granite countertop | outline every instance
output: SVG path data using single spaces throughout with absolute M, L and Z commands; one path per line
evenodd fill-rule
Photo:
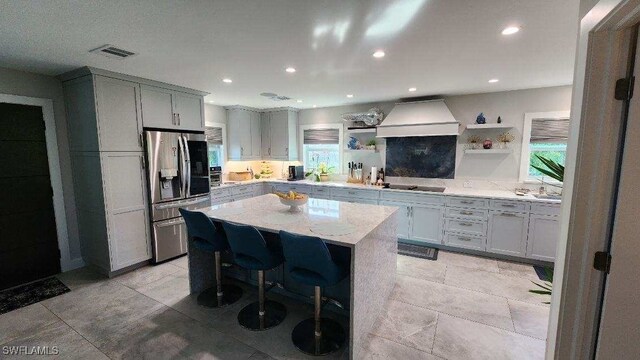
M 213 219 L 250 225 L 264 231 L 275 232 L 282 230 L 302 235 L 317 236 L 328 242 L 343 246 L 352 247 L 397 211 L 398 207 L 341 202 L 310 198 L 307 204 L 300 207 L 300 212 L 291 212 L 289 206 L 283 205 L 275 194 L 267 194 L 260 196 L 228 203 L 197 209 Z M 342 235 L 330 232 L 349 232 Z M 318 229 L 322 229 L 320 233 Z
M 422 192 L 411 190 L 389 189 L 383 188 L 376 186 L 335 181 L 325 182 L 318 182 L 307 180 L 302 180 L 293 182 L 282 179 L 260 179 L 258 180 L 250 180 L 232 183 L 223 183 L 220 187 L 227 187 L 240 186 L 257 183 L 280 183 L 296 185 L 321 186 L 345 188 L 349 188 L 364 189 L 374 191 L 407 192 L 421 194 L 452 196 L 478 197 L 494 199 L 517 200 L 555 204 L 559 204 L 562 200 L 552 199 L 541 199 L 534 197 L 531 193 L 523 196 L 516 195 L 514 191 L 495 189 L 461 188 L 455 187 L 447 187 L 443 193 L 431 192 Z

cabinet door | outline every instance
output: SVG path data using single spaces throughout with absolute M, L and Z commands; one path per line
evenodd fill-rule
M 242 109 L 230 109 L 228 112 L 228 136 L 229 144 L 228 142 L 229 160 L 241 160 L 250 158 L 251 145 L 250 112 Z
M 411 226 L 410 239 L 413 240 L 439 244 L 442 243 L 442 238 L 443 210 L 444 210 L 443 206 L 420 206 L 414 205 L 411 210 Z
M 271 112 L 270 130 L 271 146 L 271 157 L 275 159 L 288 160 L 289 133 L 288 132 L 288 111 Z
M 526 249 L 526 242 L 528 229 L 529 215 L 525 213 L 520 213 L 496 211 L 491 211 L 489 218 L 489 231 L 487 245 L 488 251 L 502 254 L 516 256 L 524 256 Z
M 174 106 L 174 111 L 177 115 L 177 121 L 179 129 L 203 131 L 204 129 L 203 109 L 204 105 L 202 97 L 185 93 L 176 92 L 173 94 Z
M 142 122 L 145 127 L 151 127 L 165 129 L 173 129 L 177 128 L 174 117 L 173 104 L 173 93 L 169 90 L 145 85 L 141 85 Z
M 555 261 L 556 247 L 560 229 L 560 225 L 558 217 L 531 214 L 529 222 L 529 227 L 526 257 L 546 261 Z
M 261 155 L 261 144 L 262 140 L 261 133 L 261 124 L 260 113 L 252 111 L 250 113 L 250 121 L 251 145 L 250 157 L 253 159 L 260 159 Z
M 262 159 L 271 159 L 271 142 L 270 133 L 270 113 L 266 112 L 260 114 L 261 120 L 261 154 Z
M 104 177 L 105 199 L 107 213 L 108 233 L 111 264 L 111 271 L 115 271 L 151 258 L 151 249 L 149 233 L 149 220 L 146 193 L 143 156 L 142 152 L 133 153 L 117 152 L 103 152 L 101 156 Z
M 380 201 L 379 205 L 388 206 L 395 206 L 400 208 L 396 214 L 398 222 L 397 237 L 403 239 L 409 239 L 410 223 L 410 214 L 411 208 L 405 204 L 389 201 Z
M 99 139 L 100 143 L 100 151 L 143 151 L 141 139 L 142 127 L 140 113 L 140 89 L 137 83 L 96 76 L 95 80 Z

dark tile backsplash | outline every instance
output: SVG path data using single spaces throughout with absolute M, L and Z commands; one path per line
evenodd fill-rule
M 434 178 L 453 179 L 455 174 L 455 167 L 457 136 L 422 136 L 420 137 L 408 137 L 386 138 L 386 175 L 397 177 L 415 177 Z

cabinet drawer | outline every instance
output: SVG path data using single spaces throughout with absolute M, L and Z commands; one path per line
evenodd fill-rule
M 298 184 L 300 185 L 288 184 L 277 184 L 273 187 L 279 192 L 283 192 L 294 191 L 300 193 L 309 194 L 311 190 L 311 186 L 310 185 L 306 185 Z
M 384 200 L 407 203 L 433 204 L 436 205 L 444 203 L 444 196 L 438 195 L 430 195 L 422 194 L 418 192 L 401 192 L 386 190 L 380 190 L 380 199 Z
M 332 200 L 336 201 L 354 203 L 368 204 L 377 205 L 379 200 L 375 199 L 360 198 L 348 197 L 338 197 L 334 196 L 333 198 L 332 196 Z
M 446 225 L 445 227 L 446 231 L 450 231 L 460 233 L 482 236 L 486 236 L 487 230 L 487 222 L 481 221 L 464 220 L 454 219 L 445 219 Z
M 362 199 L 378 199 L 378 190 L 351 189 L 335 188 L 331 192 L 332 196 L 337 197 L 347 198 Z
M 560 215 L 561 209 L 561 208 L 560 204 L 532 203 L 531 206 L 531 213 L 545 215 L 552 215 L 556 216 Z
M 230 192 L 234 195 L 242 195 L 253 192 L 253 188 L 252 185 L 240 185 L 242 186 L 238 186 L 231 188 L 232 192 Z
M 445 245 L 478 250 L 486 250 L 486 238 L 479 236 L 473 236 L 446 232 L 445 234 L 444 243 Z
M 446 217 L 451 218 L 463 219 L 478 220 L 487 220 L 488 216 L 488 211 L 480 209 L 471 209 L 457 208 L 447 207 L 446 212 Z
M 312 190 L 311 192 L 313 197 L 325 199 L 330 199 L 331 195 L 331 190 L 329 187 L 321 186 L 312 186 Z
M 211 195 L 212 199 L 218 198 L 231 196 L 232 194 L 232 188 L 221 188 L 217 188 L 211 189 Z
M 498 200 L 491 200 L 490 205 L 491 209 L 496 210 L 500 210 L 520 212 L 527 212 L 529 209 L 529 203 L 524 201 L 520 201 Z
M 475 198 L 453 197 L 449 197 L 447 201 L 447 205 L 456 207 L 471 208 L 488 208 L 488 199 Z

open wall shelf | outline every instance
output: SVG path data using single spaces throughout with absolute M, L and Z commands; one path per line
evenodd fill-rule
M 495 154 L 509 154 L 513 152 L 513 150 L 511 149 L 468 149 L 464 150 L 465 154 L 482 154 L 486 155 Z
M 513 126 L 508 124 L 500 123 L 501 124 L 496 123 L 493 123 L 489 124 L 470 124 L 466 125 L 466 129 L 471 130 L 480 130 L 499 129 L 509 129 L 513 128 Z

